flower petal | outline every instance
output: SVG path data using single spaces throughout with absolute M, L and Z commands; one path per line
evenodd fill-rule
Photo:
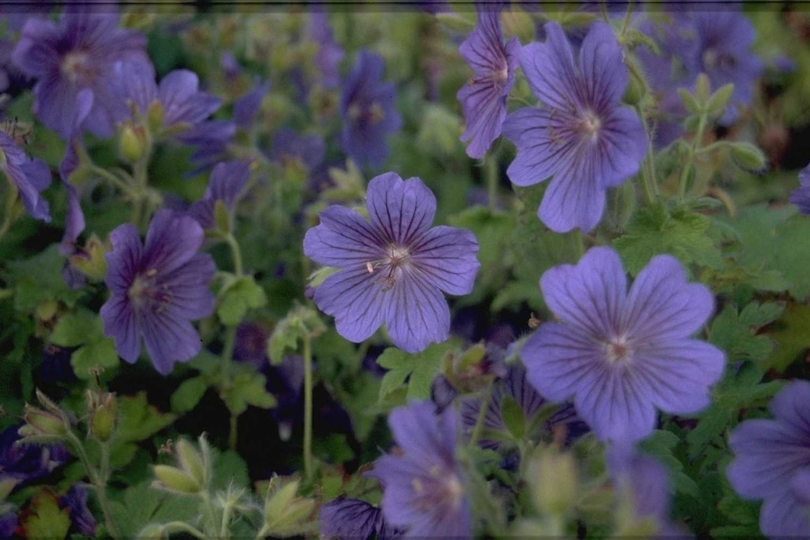
M 396 173 L 390 172 L 376 177 L 369 182 L 367 193 L 367 204 L 372 225 L 379 230 L 384 231 L 386 239 L 401 246 L 408 245 L 420 234 L 428 230 L 434 219 L 436 208 L 436 199 L 430 189 L 418 178 L 411 178 L 404 182 Z
M 384 293 L 390 295 L 386 308 L 385 319 L 387 329 L 393 343 L 402 350 L 411 353 L 421 352 L 432 342 L 440 343 L 448 339 L 450 327 L 450 314 L 447 302 L 435 285 L 428 283 L 420 273 L 411 271 L 403 273 L 402 279 L 397 282 L 391 290 Z
M 142 263 L 145 270 L 155 269 L 163 275 L 169 275 L 194 257 L 204 241 L 204 232 L 201 226 L 190 216 L 180 215 L 168 210 L 161 210 L 156 213 L 151 222 L 147 233 Z
M 320 309 L 329 315 L 334 316 L 337 330 L 339 334 L 350 341 L 358 343 L 367 339 L 382 325 L 384 312 L 389 299 L 390 292 L 383 292 L 381 286 L 365 267 L 345 268 L 330 276 L 315 290 L 314 300 Z
M 520 63 L 532 91 L 546 106 L 560 110 L 572 110 L 576 105 L 572 99 L 577 99 L 564 90 L 578 88 L 578 76 L 570 46 L 564 32 L 558 23 L 547 23 L 544 27 L 547 37 L 546 43 L 532 43 L 523 47 L 520 52 Z
M 126 297 L 135 275 L 141 271 L 141 263 L 143 248 L 137 228 L 132 224 L 126 223 L 113 230 L 109 236 L 113 249 L 104 256 L 107 262 L 107 273 L 105 279 L 107 286 L 114 295 Z
M 426 281 L 450 294 L 459 295 L 469 294 L 472 290 L 476 274 L 481 266 L 476 257 L 479 250 L 479 245 L 473 233 L 469 230 L 444 226 L 440 226 L 431 229 L 419 239 L 417 243 L 410 247 L 412 265 L 422 274 Z
M 804 434 L 810 442 L 810 411 L 807 410 L 810 405 L 810 382 L 800 380 L 796 380 L 787 385 L 774 397 L 769 406 L 770 410 L 777 419 L 782 423 L 787 424 L 798 433 Z
M 560 168 L 552 180 L 543 197 L 538 214 L 543 223 L 553 231 L 563 233 L 578 227 L 584 232 L 588 232 L 598 224 L 602 216 L 605 203 L 605 191 L 597 171 L 600 164 L 589 152 L 575 153 L 567 167 Z
M 788 489 L 776 496 L 766 498 L 761 509 L 759 524 L 762 533 L 770 538 L 781 538 L 785 537 L 806 538 L 810 535 L 810 517 L 808 517 L 808 507 L 804 504 Z
M 507 170 L 507 174 L 512 182 L 519 186 L 529 186 L 544 181 L 562 168 L 569 166 L 572 144 L 569 138 L 561 139 L 555 134 L 560 132 L 554 129 L 560 124 L 548 111 L 531 107 L 526 107 L 509 114 L 503 124 L 503 135 L 516 145 L 518 152 L 516 157 Z
M 583 42 L 580 52 L 579 63 L 581 78 L 585 92 L 583 98 L 584 103 L 596 104 L 597 108 L 610 107 L 619 102 L 625 90 L 628 80 L 627 70 L 623 61 L 623 52 L 610 26 L 601 22 L 594 22 L 591 27 Z
M 191 359 L 201 351 L 201 338 L 189 320 L 176 319 L 166 312 L 152 312 L 143 314 L 141 318 L 141 325 L 147 352 L 156 370 L 163 375 L 171 374 L 175 362 L 185 362 Z
M 320 213 L 320 225 L 308 230 L 304 239 L 304 251 L 305 255 L 320 264 L 339 267 L 345 267 L 374 261 L 382 257 L 382 247 L 387 243 L 372 226 L 355 211 L 345 207 L 334 205 Z
M 104 335 L 114 338 L 116 351 L 124 360 L 131 364 L 136 362 L 140 354 L 141 349 L 140 330 L 138 322 L 138 318 L 128 297 L 124 296 L 113 295 L 101 308 L 100 315 L 104 324 Z

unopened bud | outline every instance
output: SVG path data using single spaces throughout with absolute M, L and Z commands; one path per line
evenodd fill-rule
M 90 427 L 90 432 L 95 438 L 101 442 L 106 442 L 111 438 L 116 425 L 117 407 L 117 403 L 114 394 L 108 393 L 94 394 L 90 392 L 90 396 L 96 396 L 88 399 L 89 403 Z
M 184 439 L 177 442 L 175 447 L 179 463 L 184 470 L 201 485 L 204 486 L 207 484 L 207 476 L 205 463 L 202 454 L 196 449 L 192 443 Z
M 203 486 L 188 474 L 182 470 L 174 467 L 163 465 L 154 465 L 153 471 L 158 481 L 157 487 L 185 494 L 195 494 L 203 491 Z
M 107 270 L 107 265 L 105 256 L 109 249 L 94 233 L 88 240 L 86 244 L 80 252 L 69 257 L 71 264 L 83 274 L 93 280 L 99 281 L 105 278 Z
M 263 528 L 268 536 L 287 537 L 303 534 L 312 528 L 311 516 L 315 508 L 315 503 L 313 499 L 298 497 L 297 493 L 299 482 L 295 480 L 285 483 L 275 476 L 270 483 L 264 509 L 265 524 Z
M 541 453 L 530 461 L 528 471 L 529 479 L 535 503 L 540 511 L 546 514 L 562 516 L 568 514 L 575 504 L 578 488 L 576 464 L 571 454 L 567 452 L 562 453 L 552 446 L 541 449 Z
M 26 404 L 24 410 L 24 417 L 25 425 L 20 428 L 18 432 L 21 438 L 28 439 L 32 442 L 37 442 L 55 439 L 62 439 L 68 432 L 67 420 L 64 413 L 60 414 L 40 409 L 36 407 Z
M 124 124 L 121 133 L 119 141 L 119 151 L 122 157 L 128 161 L 133 163 L 137 161 L 143 156 L 145 148 L 145 142 L 142 135 L 137 132 L 138 130 L 130 124 Z

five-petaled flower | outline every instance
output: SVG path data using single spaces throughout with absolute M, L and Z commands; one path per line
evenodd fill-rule
M 729 481 L 736 492 L 746 499 L 764 499 L 760 515 L 760 527 L 763 533 L 772 538 L 810 536 L 810 384 L 806 381 L 794 381 L 782 389 L 769 405 L 775 420 L 755 419 L 743 421 L 731 434 L 728 444 L 736 456 L 726 471 Z
M 161 210 L 154 216 L 148 230 L 144 247 L 134 225 L 124 224 L 115 229 L 110 235 L 113 250 L 106 255 L 108 267 L 106 282 L 112 294 L 101 310 L 105 334 L 114 338 L 117 351 L 124 360 L 133 364 L 140 355 L 142 336 L 149 355 L 157 371 L 165 375 L 172 371 L 174 363 L 188 361 L 201 350 L 200 338 L 190 321 L 208 316 L 213 312 L 214 298 L 208 288 L 216 269 L 211 255 L 197 253 L 204 240 L 203 228 L 192 218 L 175 214 L 168 210 Z
M 604 209 L 606 189 L 619 185 L 637 172 L 647 147 L 647 138 L 639 117 L 630 109 L 619 104 L 629 78 L 622 57 L 622 50 L 609 26 L 603 23 L 594 23 L 584 40 L 579 56 L 579 67 L 575 66 L 571 48 L 561 27 L 556 23 L 549 23 L 545 25 L 546 43 L 531 43 L 520 50 L 520 64 L 533 92 L 545 107 L 526 107 L 511 113 L 503 123 L 503 134 L 517 146 L 518 154 L 507 170 L 510 180 L 518 186 L 530 186 L 553 176 L 539 209 L 539 218 L 551 229 L 557 232 L 567 232 L 577 227 L 588 232 L 600 221 Z
M 353 210 L 332 205 L 320 214 L 321 224 L 307 232 L 304 241 L 304 254 L 321 264 L 338 267 L 339 271 L 331 275 L 315 290 L 314 299 L 322 311 L 335 317 L 338 333 L 352 342 L 360 342 L 368 338 L 385 322 L 393 344 L 407 352 L 421 352 L 432 342 L 442 342 L 449 337 L 450 317 L 448 305 L 441 292 L 457 295 L 470 294 L 479 266 L 476 256 L 479 247 L 474 235 L 468 230 L 444 226 L 431 227 L 436 209 L 436 198 L 418 177 L 404 181 L 395 173 L 390 172 L 374 178 L 368 185 L 367 199 L 370 223 Z
M 499 20 L 502 4 L 485 4 L 477 3 L 478 22 L 473 32 L 459 47 L 460 53 L 476 73 L 458 93 L 457 97 L 461 104 L 466 124 L 465 132 L 461 136 L 462 142 L 470 141 L 466 151 L 470 157 L 481 158 L 500 133 L 507 111 L 506 98 L 514 83 L 514 73 L 518 65 L 518 52 L 521 45 L 516 37 L 505 43 Z
M 455 456 L 458 420 L 454 407 L 448 407 L 440 414 L 435 414 L 435 406 L 428 400 L 395 409 L 389 416 L 389 424 L 395 440 L 402 451 L 401 455 L 388 454 L 378 459 L 369 475 L 381 480 L 384 490 L 381 506 L 386 522 L 394 527 L 405 529 L 405 537 L 420 538 L 450 537 L 457 539 L 472 538 L 471 511 L 463 474 Z
M 723 352 L 712 345 L 690 338 L 714 312 L 714 297 L 705 286 L 686 282 L 682 265 L 670 255 L 657 255 L 638 275 L 628 293 L 625 272 L 616 251 L 605 247 L 595 247 L 588 251 L 576 266 L 564 265 L 551 268 L 542 275 L 540 284 L 547 305 L 560 321 L 544 323 L 524 344 L 520 355 L 527 367 L 529 380 L 542 395 L 553 401 L 561 401 L 573 397 L 577 412 L 601 440 L 637 440 L 646 436 L 655 428 L 656 409 L 675 414 L 695 413 L 709 404 L 708 388 L 722 376 L 725 362 Z

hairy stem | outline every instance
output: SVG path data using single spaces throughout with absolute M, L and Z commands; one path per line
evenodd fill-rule
M 703 110 L 699 119 L 697 130 L 691 145 L 688 149 L 686 160 L 680 174 L 678 193 L 680 199 L 684 199 L 686 194 L 689 172 L 694 162 L 694 158 L 700 147 L 707 122 L 707 114 Z
M 304 446 L 303 450 L 304 468 L 306 478 L 311 478 L 313 473 L 312 464 L 312 453 L 311 449 L 312 443 L 313 389 L 312 357 L 311 348 L 311 339 L 309 335 L 304 335 L 303 340 L 304 383 L 305 400 L 304 423 Z

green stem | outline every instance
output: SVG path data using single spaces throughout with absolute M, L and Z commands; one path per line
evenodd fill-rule
M 691 145 L 688 149 L 686 160 L 680 174 L 678 194 L 680 199 L 684 199 L 686 194 L 689 171 L 694 162 L 694 158 L 702 141 L 707 122 L 707 116 L 704 110 L 701 114 L 695 135 Z
M 312 466 L 312 454 L 311 450 L 312 442 L 313 390 L 312 356 L 311 349 L 311 341 L 309 335 L 304 335 L 303 340 L 304 383 L 305 400 L 304 423 L 304 468 L 306 478 L 311 478 L 313 473 Z
M 585 253 L 585 248 L 584 235 L 581 229 L 578 228 L 573 231 L 575 246 L 577 254 L 579 259 L 583 257 Z
M 230 502 L 224 506 L 222 519 L 219 537 L 222 540 L 229 540 L 230 536 L 230 532 L 228 527 L 233 506 Z
M 268 535 L 269 531 L 269 529 L 266 524 L 262 526 L 262 527 L 257 534 L 255 540 L 262 540 Z
M 474 428 L 469 441 L 469 447 L 474 447 L 479 439 L 481 431 L 482 431 L 487 411 L 491 400 L 494 380 L 490 380 L 485 391 L 484 396 L 481 401 L 481 407 L 478 414 Z
M 117 540 L 122 537 L 109 509 L 109 502 L 106 495 L 106 483 L 109 472 L 109 448 L 107 443 L 102 443 L 101 474 L 91 465 L 89 458 L 81 442 L 74 433 L 70 432 L 67 435 L 67 441 L 72 448 L 82 464 L 92 485 L 94 486 L 98 500 L 100 506 L 103 514 L 107 531 L 111 537 Z
M 211 526 L 210 532 L 212 537 L 218 529 L 217 524 L 218 523 L 216 510 L 213 505 L 210 495 L 207 491 L 202 491 L 201 496 L 203 500 L 205 508 L 209 518 Z
M 228 326 L 226 332 L 225 341 L 221 357 L 220 391 L 224 393 L 231 385 L 230 376 L 230 364 L 232 359 L 236 335 L 236 326 Z M 237 440 L 237 417 L 231 413 L 229 428 L 229 446 L 232 450 L 236 450 Z
M 642 176 L 643 180 L 642 185 L 646 201 L 649 206 L 653 206 L 658 196 L 658 188 L 654 165 L 654 156 L 652 142 L 652 133 L 650 132 L 647 120 L 640 107 L 637 106 L 636 109 L 641 119 L 643 128 L 648 137 L 648 142 L 645 159 L 643 165 Z
M 108 181 L 134 201 L 137 200 L 138 196 L 137 192 L 123 180 L 114 174 L 93 163 L 91 166 L 91 172 L 96 175 Z
M 184 522 L 178 521 L 173 521 L 162 525 L 161 529 L 168 533 L 174 531 L 181 531 L 186 532 L 197 538 L 201 540 L 209 540 L 209 537 L 194 527 Z
M 497 158 L 494 153 L 485 160 L 485 170 L 488 193 L 488 207 L 490 212 L 494 212 L 496 208 L 498 187 L 499 179 L 498 175 Z
M 232 255 L 234 267 L 234 272 L 237 278 L 243 276 L 243 266 L 241 250 L 237 240 L 232 233 L 228 233 L 225 237 L 226 242 L 230 248 Z

